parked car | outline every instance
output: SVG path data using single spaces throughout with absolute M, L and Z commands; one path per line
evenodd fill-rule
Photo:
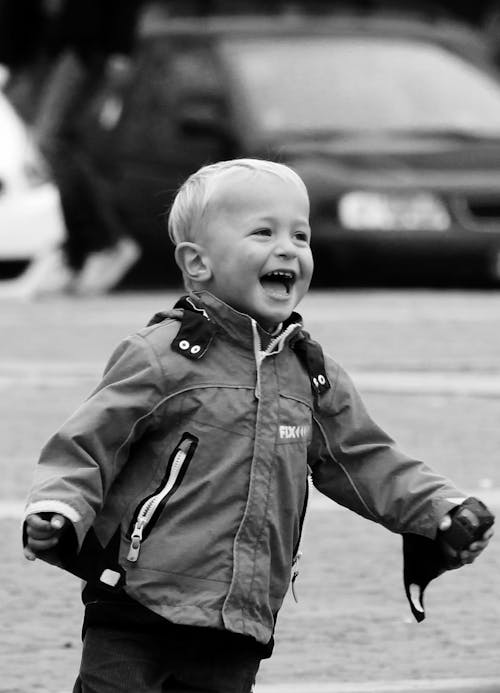
M 174 193 L 186 176 L 207 162 L 241 156 L 272 158 L 288 163 L 304 178 L 310 192 L 316 284 L 375 281 L 500 279 L 500 80 L 482 36 L 470 28 L 447 19 L 427 20 L 381 13 L 294 17 L 182 19 L 143 21 L 128 82 L 102 82 L 81 122 L 82 141 L 106 177 L 125 222 L 141 242 L 150 273 L 160 272 L 167 284 L 179 282 L 165 228 L 165 214 Z
M 20 271 L 34 258 L 62 242 L 65 235 L 65 230 L 58 191 L 49 176 L 47 169 L 31 141 L 25 125 L 0 88 L 0 277 L 14 276 Z

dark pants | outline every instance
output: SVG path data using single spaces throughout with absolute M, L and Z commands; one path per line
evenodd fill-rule
M 119 239 L 128 235 L 116 210 L 110 191 L 100 177 L 91 157 L 80 148 L 78 142 L 78 120 L 89 106 L 97 82 L 104 69 L 104 62 L 99 59 L 85 64 L 75 51 L 67 50 L 58 57 L 44 87 L 33 127 L 38 145 L 49 165 L 52 175 L 60 193 L 62 210 L 67 232 L 67 240 L 64 247 L 68 262 L 74 269 L 80 269 L 89 254 L 114 246 Z
M 175 640 L 157 635 L 117 630 L 101 627 L 88 627 L 85 634 L 80 672 L 72 693 L 250 693 L 261 661 L 255 653 L 231 651 L 202 651 L 196 644 L 192 649 L 188 645 L 181 648 Z
M 111 193 L 104 180 L 100 178 L 89 157 L 83 152 L 79 151 L 76 145 L 63 145 L 57 144 L 58 153 L 52 152 L 47 157 L 51 164 L 52 171 L 60 193 L 61 204 L 67 232 L 65 251 L 69 265 L 75 269 L 79 270 L 90 253 L 113 247 L 117 241 L 127 235 L 111 200 Z

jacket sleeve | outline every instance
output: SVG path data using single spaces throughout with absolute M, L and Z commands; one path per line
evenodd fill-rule
M 436 535 L 439 522 L 446 513 L 465 499 L 466 495 L 457 489 L 450 481 L 434 472 L 422 462 L 404 455 L 395 445 L 394 441 L 371 419 L 360 396 L 348 375 L 329 359 L 327 365 L 332 387 L 321 399 L 315 411 L 313 436 L 309 463 L 312 470 L 312 481 L 317 489 L 340 504 L 398 533 L 412 533 L 433 539 Z
M 162 373 L 154 353 L 144 339 L 138 334 L 122 342 L 114 352 L 105 370 L 102 380 L 97 388 L 52 437 L 43 448 L 35 473 L 34 482 L 27 501 L 25 517 L 32 513 L 59 512 L 73 523 L 79 548 L 103 503 L 109 488 L 127 460 L 131 444 L 140 437 L 154 421 L 155 407 L 161 398 Z
M 381 524 L 390 530 L 403 535 L 404 587 L 414 617 L 419 622 L 425 618 L 424 592 L 429 582 L 451 567 L 447 562 L 436 537 L 440 520 L 451 510 L 464 501 L 467 495 L 456 489 L 449 480 L 437 474 L 420 461 L 408 457 L 398 450 L 393 441 L 370 417 L 357 391 L 347 374 L 339 366 L 329 361 L 329 375 L 333 386 L 321 400 L 315 411 L 313 436 L 309 457 L 313 483 L 316 488 L 340 504 L 365 517 Z

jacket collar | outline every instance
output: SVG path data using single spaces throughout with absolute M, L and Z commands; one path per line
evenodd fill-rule
M 282 325 L 281 333 L 283 341 L 281 345 L 288 344 L 294 350 L 308 372 L 311 383 L 311 388 L 315 396 L 323 394 L 331 387 L 326 372 L 323 350 L 319 344 L 310 338 L 309 334 L 303 329 L 303 320 L 300 314 L 294 311 Z M 252 347 L 256 323 L 250 317 L 235 310 L 208 292 L 200 292 L 185 298 L 192 304 L 197 304 L 196 310 L 204 310 L 208 320 L 212 319 L 231 337 Z M 266 351 L 270 351 L 274 342 L 279 342 L 279 337 L 274 337 L 267 346 Z
M 199 360 L 205 355 L 217 333 L 224 332 L 229 339 L 236 342 L 242 347 L 255 352 L 255 345 L 254 341 L 257 328 L 256 322 L 247 315 L 237 311 L 210 293 L 203 291 L 189 294 L 178 300 L 172 311 L 158 313 L 150 320 L 150 325 L 160 322 L 167 318 L 175 317 L 181 321 L 179 330 L 171 345 L 172 349 L 191 360 Z M 294 350 L 309 374 L 312 390 L 315 395 L 320 395 L 331 387 L 325 371 L 324 355 L 320 345 L 312 340 L 303 329 L 302 317 L 294 311 L 289 318 L 283 323 L 281 332 L 282 338 L 280 349 L 287 344 Z M 272 338 L 266 350 L 270 350 L 274 342 L 279 342 L 280 336 Z
M 207 291 L 193 293 L 179 300 L 175 307 L 182 308 L 186 311 L 194 311 L 205 318 L 212 324 L 214 331 L 224 332 L 231 341 L 236 341 L 241 347 L 253 350 L 255 328 L 264 336 L 264 331 L 259 328 L 251 317 L 236 310 Z M 291 327 L 286 341 L 301 331 L 303 324 L 302 317 L 295 311 L 282 326 L 282 332 Z

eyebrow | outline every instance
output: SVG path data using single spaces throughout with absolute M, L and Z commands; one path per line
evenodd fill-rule
M 263 223 L 275 221 L 276 217 L 269 215 L 267 216 L 260 216 L 256 217 L 255 221 L 259 223 Z M 304 224 L 310 227 L 310 223 L 308 218 L 304 217 L 304 218 L 297 221 L 301 224 Z

